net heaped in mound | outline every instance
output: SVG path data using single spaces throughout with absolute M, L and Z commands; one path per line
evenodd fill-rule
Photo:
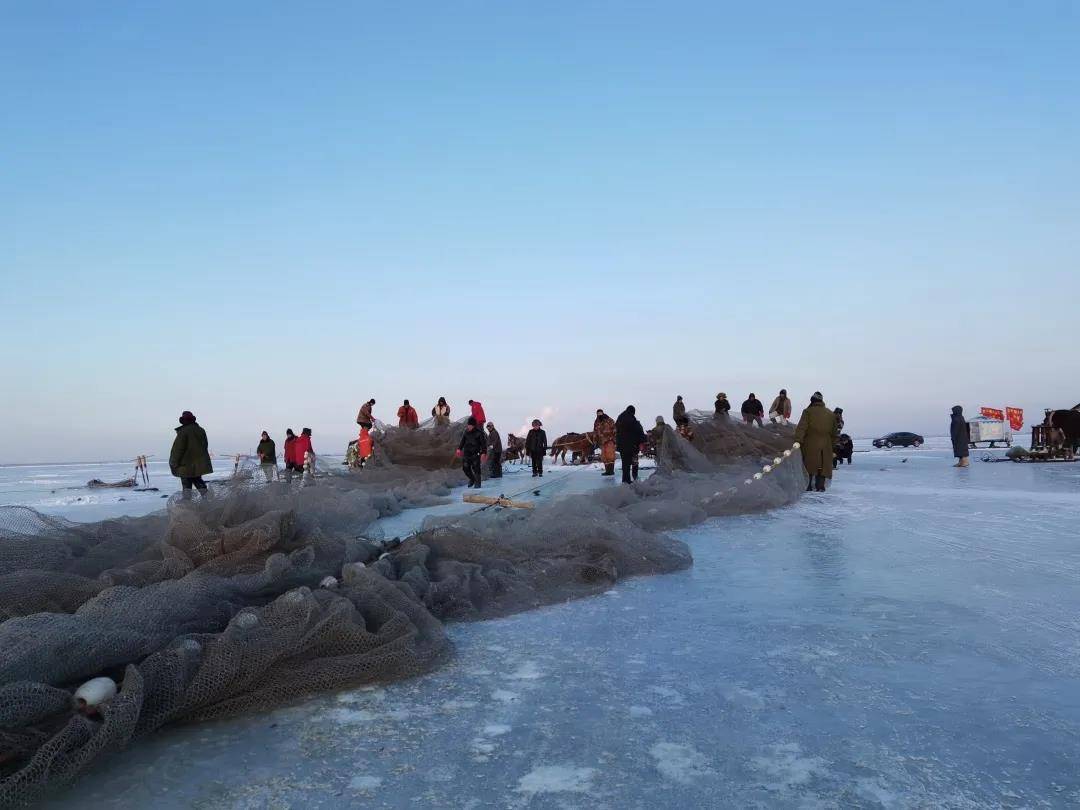
M 637 485 L 567 498 L 526 511 L 492 510 L 453 519 L 428 519 L 420 532 L 400 544 L 370 539 L 373 521 L 407 507 L 442 502 L 463 474 L 434 464 L 457 446 L 456 430 L 387 432 L 384 460 L 361 471 L 318 469 L 314 478 L 268 484 L 246 470 L 209 501 L 173 502 L 167 514 L 79 525 L 15 507 L 0 508 L 0 778 L 0 805 L 30 804 L 49 787 L 67 782 L 105 752 L 115 751 L 168 722 L 197 720 L 269 708 L 313 692 L 407 677 L 431 669 L 449 650 L 440 620 L 492 617 L 599 592 L 625 577 L 674 571 L 692 564 L 686 545 L 657 531 L 693 524 L 709 516 L 765 509 L 792 501 L 806 484 L 800 463 L 787 463 L 750 487 L 742 484 L 781 437 L 751 434 L 734 425 L 736 441 L 722 429 L 699 450 L 669 429 L 657 437 L 659 474 Z M 99 707 L 76 712 L 72 693 L 85 680 L 105 676 L 119 683 L 119 694 Z M 411 468 L 393 463 L 390 458 L 410 459 Z

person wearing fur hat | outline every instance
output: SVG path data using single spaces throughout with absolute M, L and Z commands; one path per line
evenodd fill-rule
M 832 478 L 834 447 L 838 435 L 834 413 L 826 407 L 820 392 L 815 392 L 811 398 L 810 404 L 803 412 L 796 428 L 794 439 L 800 444 L 804 467 L 809 477 L 807 491 L 814 490 L 821 492 L 826 491 L 826 482 Z
M 209 497 L 209 490 L 202 476 L 212 474 L 213 469 L 209 452 L 207 434 L 190 411 L 184 411 L 179 418 L 180 426 L 175 429 L 176 433 L 170 454 L 170 469 L 173 476 L 180 478 L 182 487 L 182 496 L 186 501 L 192 497 L 192 488 L 198 489 L 202 497 Z
M 726 393 L 722 392 L 716 396 L 714 416 L 728 418 L 731 408 L 730 402 L 727 397 Z
M 525 449 L 531 460 L 533 477 L 543 477 L 543 461 L 548 448 L 548 441 L 540 419 L 533 419 L 532 428 L 526 436 Z

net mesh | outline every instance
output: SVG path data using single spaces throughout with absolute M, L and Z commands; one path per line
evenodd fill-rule
M 418 532 L 402 541 L 382 539 L 376 521 L 407 508 L 444 504 L 463 477 L 452 461 L 462 426 L 378 430 L 374 462 L 361 471 L 317 461 L 312 471 L 291 481 L 267 481 L 253 461 L 238 465 L 234 479 L 205 500 L 171 500 L 165 513 L 80 525 L 21 507 L 0 507 L 0 755 L 0 806 L 34 803 L 49 789 L 70 781 L 99 757 L 118 750 L 167 723 L 223 717 L 279 705 L 315 692 L 404 678 L 432 669 L 449 653 L 442 622 L 492 617 L 600 592 L 626 577 L 676 571 L 693 562 L 686 544 L 662 532 L 713 517 L 775 507 L 796 499 L 806 483 L 797 454 L 759 479 L 751 477 L 790 444 L 790 429 L 754 428 L 694 416 L 692 442 L 665 426 L 654 433 L 658 473 L 632 487 L 612 487 L 539 504 L 534 510 L 488 509 L 458 517 L 428 517 Z M 84 680 L 107 675 L 119 684 L 118 695 L 87 715 L 73 708 L 73 692 Z

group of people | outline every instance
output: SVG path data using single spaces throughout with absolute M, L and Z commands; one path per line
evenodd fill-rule
M 792 402 L 786 389 L 781 389 L 770 405 L 768 412 L 768 417 L 771 423 L 789 425 L 792 413 Z M 752 391 L 740 407 L 741 418 L 745 424 L 756 424 L 763 428 L 766 413 L 763 403 Z M 722 392 L 717 395 L 714 406 L 714 416 L 730 417 L 731 405 L 726 394 Z M 682 396 L 678 396 L 673 407 L 673 416 L 676 426 L 687 423 L 686 409 Z M 835 408 L 834 412 L 842 425 L 842 408 Z
M 796 429 L 796 438 L 802 445 L 811 487 L 823 491 L 834 466 L 843 426 L 842 409 L 826 410 L 820 392 L 815 392 Z M 640 456 L 647 446 L 647 435 L 631 404 L 615 419 L 598 408 L 593 427 L 605 476 L 615 476 L 616 454 L 622 459 L 622 482 L 629 483 L 638 480 Z M 489 478 L 502 477 L 503 441 L 494 424 L 487 421 L 482 402 L 469 399 L 469 415 L 456 452 L 471 487 L 481 487 L 483 465 L 487 462 Z M 171 472 L 181 479 L 183 496 L 190 499 L 193 488 L 205 496 L 209 493 L 203 477 L 213 471 L 206 434 L 190 411 L 183 411 L 170 457 Z M 286 480 L 311 469 L 315 458 L 311 428 L 303 428 L 299 436 L 291 428 L 286 431 L 283 456 Z M 371 398 L 362 405 L 355 419 L 361 430 L 358 439 L 350 443 L 349 463 L 362 468 L 373 453 L 376 399 Z M 533 477 L 542 477 L 545 457 L 550 447 L 541 421 L 535 418 L 524 441 L 524 453 L 531 461 Z M 262 432 L 256 451 L 260 466 L 268 482 L 278 470 L 277 445 L 266 430 Z M 789 425 L 792 407 L 786 390 L 782 388 L 769 409 L 770 422 Z M 763 426 L 764 406 L 752 392 L 740 409 L 745 423 Z M 685 438 L 693 438 L 684 398 L 679 394 L 673 406 L 673 418 L 677 429 Z M 407 398 L 397 410 L 398 428 L 418 429 L 419 415 Z M 451 407 L 442 396 L 430 410 L 435 427 L 450 426 Z M 731 407 L 724 392 L 716 397 L 715 416 L 728 418 Z

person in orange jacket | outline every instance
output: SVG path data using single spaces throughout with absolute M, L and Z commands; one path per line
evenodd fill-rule
M 398 409 L 397 414 L 399 422 L 399 427 L 414 429 L 419 426 L 419 421 L 416 409 L 411 406 L 409 400 L 405 399 L 402 406 Z

